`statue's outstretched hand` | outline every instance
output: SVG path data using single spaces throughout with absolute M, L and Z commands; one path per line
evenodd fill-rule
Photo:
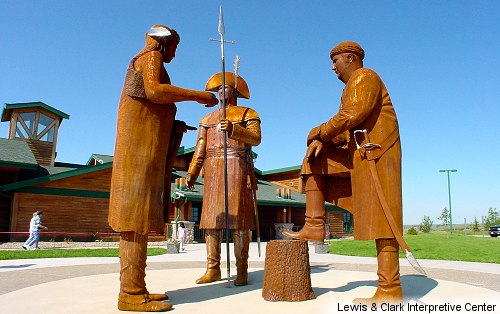
M 309 132 L 309 134 L 307 139 L 307 143 L 308 147 L 314 140 L 320 139 L 320 136 L 321 126 L 318 126 L 314 128 Z
M 213 93 L 209 92 L 201 91 L 203 92 L 199 92 L 199 94 L 196 100 L 199 103 L 204 104 L 206 105 L 204 106 L 209 108 L 214 106 L 218 104 L 219 102 L 217 98 Z
M 314 158 L 315 158 L 322 152 L 323 148 L 323 144 L 322 142 L 318 140 L 313 140 L 309 145 L 307 149 L 306 156 L 306 157 L 308 160 Z
M 189 190 L 193 190 L 194 188 L 194 184 L 196 180 L 192 175 L 188 173 L 186 177 L 186 183 Z

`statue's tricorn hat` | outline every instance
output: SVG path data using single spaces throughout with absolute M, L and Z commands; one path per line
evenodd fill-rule
M 353 53 L 360 57 L 361 60 L 363 60 L 365 55 L 365 53 L 361 46 L 357 43 L 352 41 L 345 41 L 340 43 L 330 51 L 330 59 L 333 59 L 334 56 L 343 53 Z
M 237 76 L 237 80 L 235 78 L 235 74 L 232 72 L 225 72 L 225 85 L 234 86 L 238 93 L 237 97 L 249 99 L 250 98 L 250 94 L 247 83 L 241 76 Z M 222 72 L 219 72 L 210 77 L 207 82 L 205 88 L 206 91 L 217 91 L 222 84 Z M 237 81 L 237 85 L 236 82 Z

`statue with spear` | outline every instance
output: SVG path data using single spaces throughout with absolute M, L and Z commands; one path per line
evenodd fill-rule
M 260 118 L 255 110 L 237 105 L 237 98 L 244 98 L 249 99 L 250 95 L 247 83 L 238 73 L 239 67 L 239 57 L 235 58 L 235 72 L 225 72 L 224 49 L 224 43 L 234 43 L 224 40 L 224 25 L 221 7 L 219 21 L 219 30 L 221 49 L 222 71 L 211 76 L 206 84 L 205 90 L 219 93 L 221 108 L 202 118 L 194 154 L 188 170 L 187 183 L 189 188 L 194 189 L 196 179 L 204 166 L 204 194 L 200 228 L 205 229 L 205 237 L 207 252 L 207 271 L 196 282 L 200 284 L 221 280 L 220 260 L 221 250 L 222 230 L 226 230 L 227 268 L 227 280 L 230 281 L 229 237 L 231 229 L 233 239 L 237 270 L 237 276 L 233 283 L 237 286 L 248 284 L 248 254 L 251 232 L 259 224 L 256 215 L 256 181 L 254 173 L 252 147 L 260 144 L 261 140 Z

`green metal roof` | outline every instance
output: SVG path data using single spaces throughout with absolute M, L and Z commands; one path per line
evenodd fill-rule
M 11 168 L 33 169 L 31 170 L 37 169 L 38 164 L 32 152 L 27 143 L 28 142 L 17 140 L 0 138 L 0 166 Z
M 112 167 L 112 161 L 94 166 L 78 166 L 77 168 L 63 167 L 39 167 L 46 175 L 23 181 L 4 185 L 0 187 L 3 192 L 12 191 L 47 194 L 54 193 L 62 195 L 68 195 L 94 197 L 109 197 L 107 193 L 101 192 L 97 195 L 95 191 L 78 191 L 74 190 L 33 187 L 34 185 L 42 183 L 66 178 L 96 171 L 107 169 Z M 291 199 L 285 199 L 281 198 L 276 195 L 276 189 L 282 187 L 263 180 L 257 180 L 258 188 L 257 193 L 258 205 L 263 206 L 305 207 L 306 200 L 304 194 L 293 191 Z M 171 191 L 181 193 L 187 200 L 198 201 L 203 201 L 204 185 L 204 181 L 203 177 L 199 177 L 196 182 L 194 190 L 176 190 L 175 182 L 171 184 Z M 172 175 L 173 182 L 177 178 L 186 177 L 188 172 L 173 170 Z M 341 208 L 329 203 L 325 203 L 326 210 L 342 210 Z
M 39 172 L 38 177 L 23 181 L 5 185 L 1 187 L 3 191 L 27 191 L 34 185 L 42 183 L 61 179 L 110 168 L 112 167 L 113 156 L 97 154 L 92 154 L 86 165 L 69 165 L 61 164 L 54 167 L 39 167 Z M 282 187 L 258 178 L 257 182 L 258 186 L 257 195 L 258 205 L 272 206 L 305 207 L 306 200 L 304 194 L 293 191 L 291 199 L 284 199 L 276 195 L 276 190 Z M 196 182 L 194 190 L 176 190 L 175 181 L 171 185 L 171 191 L 180 193 L 189 200 L 196 201 L 203 201 L 204 181 L 203 177 L 199 177 Z M 295 166 L 291 167 L 283 168 L 267 171 L 261 171 L 256 168 L 257 173 L 266 175 L 283 172 L 299 170 L 301 166 Z M 179 171 L 174 169 L 172 173 L 173 182 L 177 178 L 188 176 L 186 171 Z M 194 151 L 194 147 L 186 149 L 180 146 L 178 153 L 180 155 L 187 154 Z M 327 210 L 342 210 L 341 208 L 329 203 L 325 203 Z M 88 166 L 93 159 L 103 162 L 95 166 Z M 32 187 L 31 189 L 37 189 L 37 187 Z M 27 144 L 21 141 L 15 141 L 22 143 Z M 32 154 L 27 146 L 29 152 Z
M 281 188 L 282 187 L 263 180 L 257 180 L 258 189 L 257 192 L 257 200 L 258 205 L 273 206 L 301 207 L 305 207 L 306 200 L 305 195 L 294 191 L 292 191 L 292 199 L 285 199 L 281 198 L 276 195 L 276 189 Z M 199 177 L 195 184 L 195 189 L 191 191 L 189 190 L 177 190 L 174 182 L 171 187 L 171 192 L 178 192 L 184 195 L 187 200 L 198 201 L 202 201 L 204 190 L 204 181 L 202 177 Z M 187 172 L 183 171 L 175 171 L 172 173 L 173 179 L 187 176 Z M 329 203 L 325 203 L 326 208 L 329 210 L 342 210 L 341 208 Z
M 301 165 L 296 165 L 298 166 L 293 166 L 289 167 L 274 169 L 273 170 L 261 171 L 262 176 L 263 175 L 267 175 L 292 171 L 300 170 L 301 169 Z
M 94 160 L 95 160 L 100 164 L 108 163 L 113 161 L 113 156 L 108 155 L 96 154 L 92 154 L 88 161 L 87 161 L 86 165 L 90 165 L 91 161 Z
M 86 164 L 86 165 L 90 165 L 90 164 L 92 160 L 96 160 L 101 164 L 111 162 L 113 161 L 114 156 L 108 155 L 99 154 L 93 153 L 90 157 Z M 187 148 L 187 149 L 182 146 L 181 146 L 178 151 L 177 156 L 188 154 L 194 152 L 195 148 L 196 147 Z
M 69 119 L 69 115 L 42 102 L 26 102 L 28 103 L 24 103 L 4 104 L 3 112 L 2 113 L 1 118 L 1 122 L 10 121 L 13 109 L 31 108 L 35 108 L 38 107 L 43 108 L 56 115 L 60 117 L 61 119 L 59 120 L 65 119 Z
M 196 147 L 184 148 L 184 146 L 181 146 L 178 150 L 178 151 L 177 155 L 181 155 L 188 154 L 194 152 L 195 148 Z
M 47 175 L 9 184 L 4 185 L 1 187 L 4 192 L 7 191 L 17 190 L 38 184 L 57 180 L 88 173 L 105 169 L 112 167 L 112 162 L 94 166 L 88 166 L 76 168 L 60 167 L 41 167 Z

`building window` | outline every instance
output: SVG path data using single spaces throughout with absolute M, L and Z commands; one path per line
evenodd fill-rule
M 30 137 L 28 133 L 25 128 L 20 121 L 17 121 L 16 126 L 16 135 L 14 135 L 18 138 L 29 139 Z
M 54 142 L 54 137 L 56 125 L 56 121 L 52 118 L 45 115 L 45 114 L 38 112 L 23 112 L 25 113 L 20 113 L 17 119 L 16 126 L 15 137 L 26 139 L 41 140 L 39 141 Z
M 348 233 L 352 232 L 353 225 L 352 224 L 353 219 L 352 214 L 348 212 L 344 212 L 343 215 L 343 231 Z
M 39 114 L 38 129 L 38 135 L 41 136 L 39 140 L 44 141 L 53 142 L 54 136 L 54 119 L 47 116 L 42 113 Z
M 35 134 L 35 128 L 36 122 L 35 124 L 36 116 L 36 112 L 28 112 L 24 113 L 21 113 L 20 116 L 21 118 L 24 122 L 28 129 L 29 133 L 34 134 Z
M 200 218 L 199 215 L 200 214 L 199 211 L 199 207 L 197 207 L 193 206 L 192 209 L 191 221 L 196 222 L 194 223 L 199 223 Z

